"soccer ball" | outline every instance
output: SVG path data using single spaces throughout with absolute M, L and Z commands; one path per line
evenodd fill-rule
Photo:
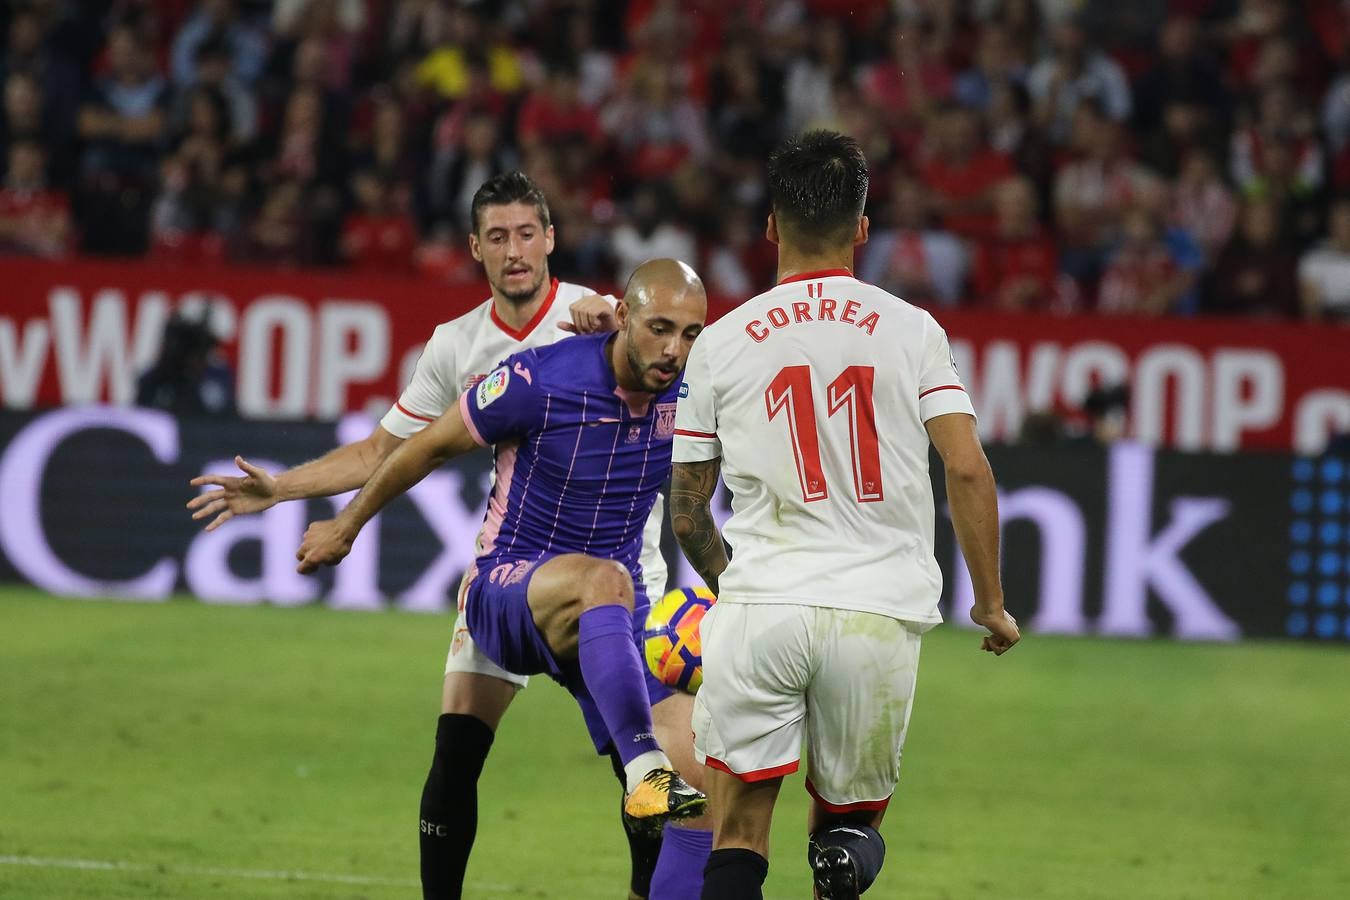
M 693 694 L 697 692 L 703 680 L 701 640 L 699 628 L 706 612 L 717 599 L 707 587 L 673 589 L 650 607 L 643 634 L 644 655 L 649 669 L 664 685 Z

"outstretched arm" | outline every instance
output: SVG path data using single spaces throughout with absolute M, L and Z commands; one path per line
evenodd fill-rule
M 331 496 L 363 486 L 384 459 L 402 443 L 401 439 L 378 425 L 366 439 L 336 448 L 323 456 L 275 475 L 236 455 L 235 463 L 245 476 L 204 475 L 190 480 L 193 487 L 213 486 L 218 489 L 206 491 L 188 501 L 187 508 L 194 511 L 192 518 L 196 521 L 215 516 L 204 529 L 211 532 L 236 516 L 264 511 L 280 501 Z
M 465 420 L 460 404 L 455 403 L 433 423 L 404 442 L 385 459 L 351 503 L 334 519 L 310 524 L 298 553 L 298 571 L 303 574 L 311 573 L 321 565 L 335 565 L 345 557 L 363 525 L 391 500 L 409 489 L 450 458 L 467 453 L 479 446 Z
M 674 463 L 672 471 L 672 484 L 670 496 L 671 520 L 674 533 L 687 559 L 713 592 L 718 593 L 718 580 L 728 563 L 724 544 L 712 515 L 710 505 L 720 475 L 720 458 L 706 461 Z

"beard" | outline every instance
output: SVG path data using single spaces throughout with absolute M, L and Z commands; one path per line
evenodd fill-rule
M 531 285 L 527 287 L 516 289 L 511 289 L 505 286 L 505 276 L 502 277 L 502 283 L 492 283 L 494 288 L 500 296 L 512 303 L 519 305 L 529 302 L 535 297 L 544 282 L 546 272 L 540 271 Z
M 665 371 L 675 371 L 677 375 L 679 370 L 667 370 L 658 364 L 645 361 L 639 356 L 635 342 L 630 334 L 626 341 L 626 355 L 629 368 L 638 378 L 643 390 L 652 393 L 657 393 L 669 387 L 672 382 L 661 383 L 652 379 L 650 372 L 652 367 L 661 368 Z

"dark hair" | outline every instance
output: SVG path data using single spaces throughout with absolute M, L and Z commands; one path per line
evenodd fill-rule
M 534 206 L 543 227 L 547 229 L 551 223 L 548 205 L 542 190 L 526 175 L 518 170 L 495 176 L 483 184 L 475 193 L 472 199 L 470 213 L 472 230 L 475 234 L 479 231 L 481 212 L 485 207 L 518 203 L 529 203 Z
M 851 138 L 833 131 L 815 130 L 786 141 L 773 151 L 768 161 L 768 179 L 771 202 L 779 234 L 806 252 L 818 252 L 828 247 L 851 242 L 864 208 L 869 183 L 867 165 L 859 144 Z

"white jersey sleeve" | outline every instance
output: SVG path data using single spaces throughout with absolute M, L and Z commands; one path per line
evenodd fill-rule
M 918 393 L 920 419 L 924 422 L 941 415 L 952 413 L 963 413 L 974 416 L 975 411 L 958 373 L 945 331 L 929 316 L 925 315 L 924 354 L 923 368 L 919 376 Z
M 717 412 L 713 386 L 713 376 L 709 355 L 710 341 L 696 341 L 687 360 L 683 383 L 680 389 L 677 409 L 673 450 L 673 461 L 677 463 L 700 462 L 719 458 L 723 452 L 717 434 Z
M 458 397 L 458 379 L 459 367 L 456 362 L 453 336 L 450 332 L 450 324 L 446 323 L 439 326 L 428 341 L 416 365 L 413 377 L 396 402 L 379 422 L 381 426 L 396 437 L 407 439 L 437 419 Z

